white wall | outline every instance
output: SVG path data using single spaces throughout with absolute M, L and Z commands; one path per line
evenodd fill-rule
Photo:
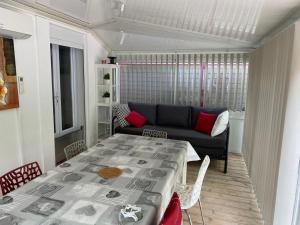
M 25 12 L 31 17 L 33 34 L 30 38 L 22 40 L 15 40 L 15 51 L 17 71 L 18 76 L 24 77 L 24 93 L 19 95 L 20 104 L 20 108 L 4 111 L 0 111 L 0 153 L 1 157 L 0 164 L 0 175 L 25 163 L 33 161 L 38 161 L 43 169 L 47 170 L 55 166 L 54 133 L 53 123 L 52 94 L 51 62 L 50 57 L 50 23 L 60 24 L 64 27 L 75 30 L 83 34 L 85 46 L 85 72 L 86 92 L 87 138 L 90 145 L 96 142 L 94 136 L 96 127 L 95 122 L 95 86 L 94 63 L 98 62 L 103 57 L 107 56 L 107 51 L 102 43 L 92 35 L 83 30 L 64 24 L 34 15 L 30 13 Z
M 40 104 L 40 111 L 39 109 L 40 117 L 40 136 L 42 160 L 44 170 L 52 169 L 55 164 L 54 138 L 53 114 L 52 99 L 52 83 L 51 66 L 50 47 L 49 45 L 50 41 L 49 22 L 45 19 L 36 16 L 35 24 L 36 22 L 36 56 L 38 87 L 39 95 L 38 104 Z
M 35 35 L 34 35 L 27 39 L 14 41 L 15 47 L 15 55 L 18 75 L 24 77 L 24 87 L 25 91 L 24 94 L 19 95 L 20 108 L 6 111 L 1 111 L 0 123 L 1 125 L 9 121 L 12 125 L 6 124 L 7 134 L 0 136 L 1 146 L 5 145 L 7 149 L 3 149 L 4 153 L 1 156 L 0 172 L 1 174 L 8 170 L 18 166 L 22 163 L 26 163 L 32 161 L 38 161 L 42 166 L 41 141 L 41 136 L 40 115 L 38 80 L 36 58 L 37 60 L 36 49 Z M 8 136 L 16 138 L 17 141 L 14 143 L 10 143 Z M 7 166 L 3 166 L 3 161 L 11 161 Z M 32 27 L 34 27 L 34 18 L 32 15 Z M 16 160 L 10 160 L 13 156 Z M 20 144 L 16 147 L 16 143 Z M 19 155 L 15 153 L 19 151 Z
M 1 111 L 0 114 L 0 122 L 1 126 L 0 133 L 0 141 L 1 139 L 0 148 L 1 161 L 0 166 L 0 173 L 2 174 L 6 171 L 18 165 L 22 162 L 22 157 L 20 144 L 21 140 L 19 131 L 20 131 L 18 116 L 19 112 L 15 109 L 10 109 L 12 110 Z
M 277 193 L 274 220 L 274 225 L 291 225 L 292 223 L 294 203 L 296 193 L 298 174 L 298 169 L 300 157 L 300 100 L 300 49 L 300 23 L 298 22 L 295 26 L 295 32 L 293 52 L 289 86 L 288 89 L 288 93 L 284 126 L 279 172 L 277 188 Z
M 96 118 L 96 86 L 95 63 L 100 63 L 102 57 L 107 56 L 108 52 L 103 48 L 103 44 L 94 38 L 92 34 L 87 34 L 86 39 L 86 43 L 88 55 L 84 59 L 91 63 L 88 63 L 87 72 L 88 76 L 87 76 L 85 81 L 89 88 L 86 93 L 86 104 L 88 108 L 86 110 L 87 114 L 86 115 L 87 124 L 86 122 L 87 131 L 87 135 L 86 136 L 87 140 L 87 144 L 89 147 L 97 142 L 97 125 L 95 124 Z

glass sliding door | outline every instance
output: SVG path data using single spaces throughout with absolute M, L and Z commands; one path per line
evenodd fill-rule
M 69 130 L 67 129 L 73 128 L 73 107 L 72 88 L 72 84 L 71 63 L 71 50 L 69 47 L 59 46 L 59 59 L 60 65 L 59 63 L 60 71 L 60 91 L 61 119 L 61 123 L 62 131 Z
M 51 43 L 52 66 L 53 95 L 54 116 L 54 120 L 55 136 L 58 137 L 65 135 L 78 129 L 77 117 L 76 112 L 76 97 L 75 88 L 76 84 L 75 73 L 76 63 L 74 62 L 75 58 L 75 50 L 69 47 L 52 44 Z

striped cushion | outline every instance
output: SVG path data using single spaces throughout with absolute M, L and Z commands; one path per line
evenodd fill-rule
M 119 124 L 121 127 L 125 127 L 130 125 L 125 119 L 125 118 L 130 112 L 130 110 L 127 104 L 121 104 L 119 105 L 118 106 L 117 113 L 117 117 Z

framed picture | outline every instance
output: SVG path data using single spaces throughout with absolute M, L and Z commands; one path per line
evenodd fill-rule
M 15 58 L 14 43 L 13 39 L 6 38 L 0 37 L 0 110 L 2 110 L 14 108 L 18 108 L 19 106 L 18 86 L 17 81 L 16 67 Z

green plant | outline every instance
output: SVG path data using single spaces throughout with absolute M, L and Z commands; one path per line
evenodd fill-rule
M 105 92 L 102 97 L 105 98 L 109 98 L 110 97 L 110 93 L 109 92 Z
M 104 75 L 103 79 L 105 80 L 109 80 L 110 78 L 110 74 L 108 73 Z

